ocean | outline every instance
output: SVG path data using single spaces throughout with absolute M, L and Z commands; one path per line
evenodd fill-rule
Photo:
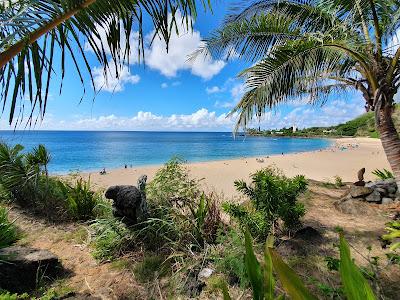
M 307 139 L 278 137 L 280 138 L 264 137 L 238 136 L 234 139 L 231 132 L 164 132 L 84 131 L 30 131 L 0 131 L 0 140 L 12 144 L 23 144 L 26 152 L 39 144 L 44 144 L 50 152 L 52 158 L 48 170 L 53 174 L 64 174 L 77 171 L 94 171 L 98 170 L 124 167 L 125 164 L 134 166 L 155 165 L 162 164 L 168 161 L 171 157 L 178 156 L 190 162 L 197 162 L 230 159 L 246 157 L 262 156 L 285 153 L 292 153 L 317 150 L 329 147 L 332 142 L 327 139 L 317 138 Z

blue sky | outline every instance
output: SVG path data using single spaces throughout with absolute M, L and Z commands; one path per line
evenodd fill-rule
M 43 121 L 36 125 L 35 129 L 58 130 L 149 130 L 202 131 L 232 131 L 235 124 L 235 116 L 227 118 L 227 114 L 238 101 L 245 90 L 243 84 L 236 76 L 247 64 L 235 58 L 230 61 L 198 59 L 194 62 L 188 62 L 187 57 L 201 45 L 201 40 L 221 23 L 225 14 L 229 9 L 229 1 L 216 1 L 213 8 L 213 14 L 200 12 L 195 24 L 193 33 L 184 33 L 181 29 L 180 36 L 172 36 L 170 53 L 166 53 L 164 44 L 157 40 L 146 49 L 146 66 L 140 65 L 136 62 L 136 55 L 132 55 L 131 64 L 124 67 L 120 80 L 115 79 L 115 74 L 108 74 L 107 84 L 102 70 L 88 48 L 88 56 L 94 72 L 96 85 L 102 88 L 93 100 L 93 91 L 87 73 L 85 77 L 86 92 L 81 103 L 82 86 L 70 60 L 63 86 L 63 92 L 59 94 L 58 77 L 53 81 L 46 115 Z M 332 95 L 330 101 L 322 107 L 313 107 L 302 103 L 278 107 L 274 112 L 268 112 L 259 125 L 263 128 L 278 128 L 295 124 L 299 127 L 330 125 L 346 121 L 363 113 L 363 102 L 359 93 L 345 95 Z M 12 129 L 7 124 L 7 114 L 0 118 L 0 129 Z M 150 35 L 153 29 L 147 24 L 146 33 Z M 253 125 L 258 126 L 257 122 Z

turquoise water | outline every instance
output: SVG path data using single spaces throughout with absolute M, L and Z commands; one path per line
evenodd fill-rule
M 0 139 L 11 144 L 22 143 L 28 150 L 39 144 L 44 144 L 50 151 L 52 158 L 49 168 L 50 172 L 60 174 L 78 170 L 83 171 L 99 170 L 103 168 L 119 168 L 125 165 L 139 166 L 161 164 L 166 162 L 172 157 L 177 155 L 190 162 L 210 161 L 255 156 L 311 151 L 330 147 L 331 141 L 326 139 L 275 138 L 240 136 L 234 139 L 231 133 L 223 132 L 219 133 L 189 132 L 142 132 L 56 131 L 0 131 Z

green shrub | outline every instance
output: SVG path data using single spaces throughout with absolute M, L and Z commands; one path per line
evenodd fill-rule
M 157 255 L 146 255 L 143 260 L 135 265 L 134 270 L 134 274 L 137 279 L 141 282 L 150 282 L 156 278 L 164 276 L 168 272 L 168 267 L 166 263 L 164 263 L 164 257 Z
M 232 229 L 225 234 L 224 232 L 220 232 L 217 241 L 217 245 L 213 249 L 211 253 L 212 258 L 217 271 L 224 274 L 229 278 L 230 284 L 238 284 L 240 287 L 245 288 L 249 286 L 249 281 L 243 257 L 244 257 L 243 245 L 243 234 Z
M 377 169 L 376 169 L 371 173 L 380 179 L 383 180 L 394 178 L 394 177 L 393 173 L 386 169 L 381 170 Z
M 270 220 L 266 216 L 263 211 L 258 211 L 251 203 L 245 204 L 227 203 L 223 203 L 222 207 L 224 211 L 230 215 L 235 218 L 242 227 L 248 227 L 251 232 L 254 236 L 262 238 L 266 236 L 270 230 L 271 224 Z
M 162 168 L 158 170 L 153 180 L 147 185 L 146 190 L 147 198 L 154 202 L 163 204 L 178 201 L 188 201 L 191 199 L 199 197 L 201 193 L 199 186 L 198 181 L 194 180 L 189 177 L 188 169 L 183 166 L 184 160 L 177 157 L 175 157 L 165 164 Z
M 101 195 L 92 191 L 90 184 L 90 178 L 87 182 L 81 178 L 75 181 L 75 185 L 71 185 L 60 182 L 60 187 L 62 188 L 67 201 L 67 207 L 69 212 L 72 217 L 78 220 L 88 220 L 93 218 L 95 213 L 95 207 L 100 203 L 101 199 Z
M 2 202 L 7 203 L 11 201 L 12 200 L 12 196 L 7 189 L 5 189 L 0 183 L 0 203 Z
M 390 222 L 386 224 L 386 228 L 387 234 L 383 235 L 382 239 L 386 241 L 390 244 L 390 250 L 394 251 L 400 248 L 400 222 L 399 220 L 395 220 Z
M 267 168 L 256 172 L 252 177 L 252 184 L 250 185 L 241 180 L 235 181 L 235 185 L 238 191 L 249 197 L 251 203 L 243 204 L 226 203 L 223 207 L 226 212 L 236 219 L 243 228 L 247 226 L 252 234 L 258 238 L 265 238 L 269 233 L 271 226 L 278 227 L 278 220 L 282 220 L 284 225 L 284 229 L 291 230 L 297 228 L 300 224 L 300 219 L 305 213 L 304 205 L 296 201 L 299 194 L 305 191 L 307 187 L 307 182 L 304 176 L 297 176 L 293 178 L 287 178 L 279 170 L 272 168 Z
M 148 210 L 148 216 L 146 220 L 129 228 L 119 221 L 111 217 L 109 213 L 102 219 L 97 220 L 91 225 L 94 230 L 94 256 L 101 260 L 114 259 L 126 251 L 131 250 L 135 247 L 142 247 L 148 250 L 167 255 L 179 252 L 183 255 L 197 251 L 201 251 L 206 243 L 211 243 L 215 242 L 220 221 L 220 212 L 213 196 L 207 196 L 199 189 L 197 181 L 190 179 L 186 168 L 182 166 L 182 161 L 173 159 L 157 172 L 153 181 L 148 184 L 146 191 Z
M 12 201 L 33 212 L 44 216 L 52 220 L 68 220 L 72 219 L 87 220 L 94 217 L 94 210 L 97 204 L 102 200 L 99 194 L 94 193 L 90 189 L 90 183 L 80 179 L 76 181 L 75 185 L 70 185 L 57 178 L 48 177 L 48 167 L 51 157 L 46 148 L 42 144 L 34 148 L 31 152 L 23 153 L 23 146 L 17 145 L 12 147 L 4 143 L 0 143 L 0 201 Z
M 220 213 L 218 208 L 212 195 L 208 196 L 203 193 L 200 189 L 198 181 L 190 178 L 188 170 L 183 165 L 183 161 L 176 158 L 174 158 L 163 166 L 156 174 L 154 179 L 150 182 L 146 188 L 146 192 L 149 209 L 149 218 L 142 224 L 137 232 L 139 240 L 143 241 L 147 245 L 170 251 L 183 250 L 187 251 L 189 246 L 194 250 L 198 250 L 204 248 L 204 242 L 214 242 L 216 238 L 217 229 L 220 223 Z
M 15 242 L 18 238 L 18 232 L 16 227 L 13 222 L 10 222 L 8 218 L 8 212 L 6 208 L 2 207 L 0 207 L 0 249 L 9 246 Z
M 12 294 L 8 292 L 3 292 L 3 294 L 0 290 L 0 300 L 17 300 L 28 299 L 30 298 L 28 294 L 24 293 L 26 294 L 17 295 L 19 294 Z
M 11 147 L 4 143 L 0 143 L 0 184 L 2 187 L 2 194 L 5 194 L 7 198 L 23 207 L 28 207 L 34 212 L 38 212 L 47 216 L 57 218 L 65 215 L 65 201 L 62 191 L 59 187 L 57 179 L 47 177 L 47 167 L 50 157 L 45 148 L 41 145 L 29 153 L 22 153 L 23 146 L 17 145 Z
M 335 186 L 339 188 L 343 186 L 344 186 L 344 184 L 342 178 L 339 176 L 338 175 L 334 176 L 334 178 Z

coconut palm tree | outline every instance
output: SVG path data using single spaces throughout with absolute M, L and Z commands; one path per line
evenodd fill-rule
M 129 63 L 130 45 L 131 37 L 134 30 L 138 32 L 138 47 L 137 55 L 143 59 L 143 20 L 147 18 L 153 22 L 155 30 L 154 38 L 158 36 L 165 40 L 168 50 L 168 44 L 172 30 L 177 30 L 177 22 L 184 22 L 188 29 L 192 24 L 192 19 L 196 17 L 196 0 L 39 0 L 0 0 L 0 77 L 2 109 L 9 108 L 9 121 L 11 125 L 14 119 L 21 120 L 23 115 L 26 97 L 30 100 L 31 111 L 28 119 L 31 123 L 35 110 L 41 118 L 45 114 L 50 82 L 55 71 L 56 61 L 61 69 L 61 78 L 64 78 L 65 71 L 66 55 L 71 58 L 81 82 L 84 87 L 84 78 L 82 73 L 85 69 L 90 75 L 93 86 L 94 84 L 90 65 L 86 56 L 85 49 L 90 48 L 94 53 L 96 58 L 102 64 L 105 73 L 109 68 L 115 68 L 115 73 L 119 76 L 118 72 L 125 63 Z M 209 3 L 205 0 L 201 0 L 205 8 Z M 182 16 L 183 20 L 176 20 L 177 15 Z
M 234 13 L 228 16 L 224 24 L 207 39 L 203 50 L 215 56 L 237 55 L 253 64 L 239 75 L 245 79 L 246 92 L 233 111 L 238 113 L 237 128 L 246 126 L 252 118 L 262 116 L 266 111 L 281 103 L 292 101 L 308 99 L 310 103 L 325 103 L 331 93 L 353 89 L 359 91 L 365 100 L 366 110 L 374 111 L 376 124 L 388 160 L 395 175 L 398 186 L 400 186 L 400 140 L 392 119 L 392 114 L 395 107 L 394 97 L 398 90 L 400 82 L 400 48 L 395 35 L 400 26 L 400 1 L 396 0 L 261 0 L 248 2 L 246 8 L 236 8 Z

